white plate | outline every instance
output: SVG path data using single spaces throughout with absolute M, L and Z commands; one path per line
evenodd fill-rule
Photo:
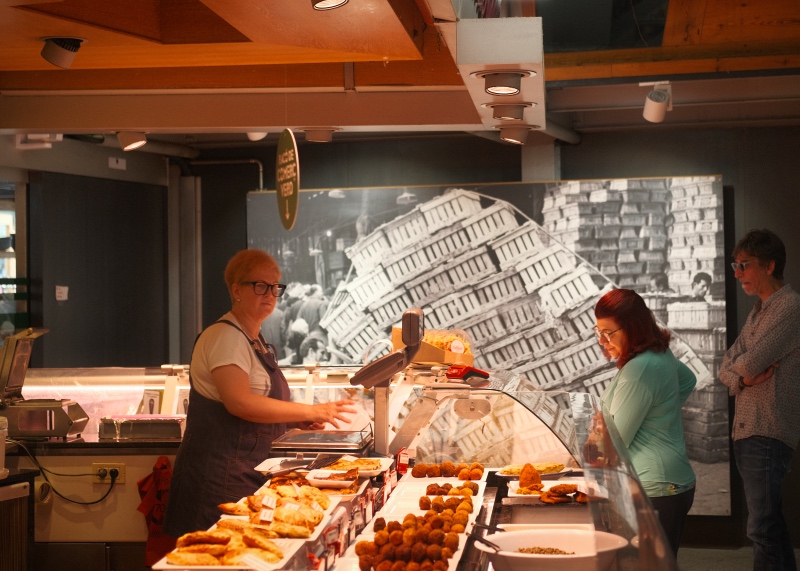
M 336 474 L 343 474 L 347 472 L 345 471 L 320 469 L 310 471 L 306 476 L 306 480 L 313 486 L 320 488 L 329 488 L 342 489 L 351 487 L 354 483 L 356 479 L 346 480 L 334 480 L 326 479 L 330 476 Z
M 393 462 L 393 458 L 380 457 L 378 458 L 370 458 L 371 460 L 380 460 L 380 468 L 373 470 L 366 470 L 359 467 L 359 477 L 372 477 L 377 476 L 391 468 Z M 341 458 L 345 460 L 350 459 L 358 459 L 358 457 L 346 455 Z
M 587 493 L 588 490 L 586 481 L 582 478 L 564 478 L 557 481 L 543 481 L 544 488 L 543 489 L 545 492 L 554 486 L 564 484 L 575 484 L 580 492 Z M 523 498 L 538 498 L 538 494 L 522 494 L 518 493 L 519 485 L 519 480 L 512 480 L 508 482 L 508 497 Z
M 275 569 L 281 569 L 286 565 L 291 557 L 293 557 L 300 547 L 304 545 L 305 540 L 278 538 L 271 540 L 283 551 L 283 557 L 280 561 L 273 563 L 262 562 L 264 568 Z M 152 566 L 152 569 L 156 571 L 167 570 L 176 571 L 186 569 L 220 570 L 251 569 L 253 568 L 247 565 L 241 566 L 202 566 L 180 565 L 174 565 L 167 563 L 166 556 Z M 211 531 L 216 526 L 212 526 Z
M 541 480 L 554 480 L 571 475 L 574 470 L 570 468 L 566 468 L 559 472 L 550 473 L 546 474 L 540 474 Z M 519 474 L 503 474 L 498 470 L 495 475 L 499 478 L 509 480 L 519 480 Z

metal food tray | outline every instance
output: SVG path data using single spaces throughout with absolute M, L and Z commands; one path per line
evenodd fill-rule
M 352 454 L 358 456 L 367 455 L 371 448 L 374 440 L 371 430 L 364 429 L 359 431 L 313 430 L 297 430 L 288 432 L 274 441 L 272 445 L 270 455 L 271 457 L 292 456 L 294 452 L 338 452 Z
M 136 415 L 134 416 L 126 416 L 104 417 L 99 421 L 98 440 L 182 440 L 185 424 L 185 416 L 156 416 Z

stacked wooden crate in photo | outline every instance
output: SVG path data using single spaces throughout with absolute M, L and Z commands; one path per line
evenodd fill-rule
M 553 237 L 594 266 L 609 280 L 620 286 L 641 292 L 645 291 L 652 275 L 664 271 L 666 267 L 667 235 L 665 226 L 669 197 L 665 179 L 646 180 L 580 181 L 560 183 L 548 188 L 544 201 L 543 215 L 545 228 Z
M 723 301 L 675 302 L 668 306 L 668 325 L 671 331 L 689 345 L 711 374 L 705 378 L 698 377 L 698 384 L 683 408 L 684 428 L 687 448 L 691 458 L 707 462 L 717 462 L 729 459 L 728 391 L 718 380 L 718 371 L 727 347 L 725 305 Z

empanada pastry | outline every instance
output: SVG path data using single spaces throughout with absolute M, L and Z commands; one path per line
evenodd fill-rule
M 242 565 L 246 563 L 244 559 L 244 555 L 250 555 L 267 562 L 272 563 L 277 563 L 280 559 L 274 553 L 251 547 L 247 547 L 239 549 L 230 550 L 222 557 L 221 561 L 223 565 Z
M 549 495 L 554 496 L 565 496 L 577 492 L 577 486 L 574 484 L 559 484 L 551 487 L 548 491 Z
M 213 531 L 197 531 L 185 534 L 178 538 L 176 544 L 177 547 L 183 547 L 198 543 L 226 544 L 230 541 L 230 536 L 224 533 Z
M 275 509 L 273 515 L 274 521 L 282 522 L 298 526 L 309 527 L 309 529 L 313 529 L 314 525 L 308 526 L 309 522 L 300 509 L 293 508 L 293 507 L 282 506 Z
M 167 554 L 166 559 L 168 564 L 184 566 L 214 566 L 220 564 L 220 560 L 212 555 L 203 553 L 189 553 L 178 551 L 174 551 Z
M 249 547 L 253 547 L 268 551 L 276 555 L 279 561 L 283 556 L 283 552 L 274 542 L 257 533 L 252 530 L 246 530 L 243 535 L 244 544 Z
M 249 527 L 248 523 L 242 520 L 238 519 L 226 518 L 221 518 L 216 524 L 216 528 L 221 529 L 237 531 L 237 532 L 242 533 L 245 529 Z
M 224 513 L 230 515 L 249 515 L 251 511 L 247 505 L 231 502 L 220 504 L 219 503 L 218 508 Z
M 223 555 L 230 546 L 227 544 L 197 543 L 178 548 L 178 551 L 182 553 L 204 553 L 218 557 Z
M 277 521 L 273 521 L 269 527 L 270 530 L 276 532 L 280 537 L 291 538 L 306 538 L 310 537 L 311 533 L 307 527 L 294 525 L 288 523 Z
M 542 502 L 551 504 L 564 503 L 568 503 L 572 501 L 571 497 L 565 496 L 550 495 L 547 491 L 542 491 L 539 498 Z

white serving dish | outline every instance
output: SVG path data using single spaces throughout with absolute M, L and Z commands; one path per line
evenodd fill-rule
M 330 476 L 336 474 L 342 474 L 347 473 L 344 471 L 320 469 L 310 471 L 306 476 L 306 480 L 313 486 L 320 488 L 329 488 L 342 489 L 351 487 L 354 483 L 356 478 L 349 480 L 334 480 L 326 479 Z
M 480 541 L 475 541 L 475 547 L 488 553 L 489 560 L 496 571 L 531 571 L 537 569 L 546 569 L 550 571 L 584 571 L 588 569 L 599 571 L 605 571 L 610 568 L 618 550 L 628 545 L 628 541 L 620 536 L 602 531 L 559 528 L 504 532 L 487 535 L 486 539 L 500 547 L 501 551 L 497 552 Z M 575 554 L 567 555 L 524 554 L 516 552 L 516 549 L 535 546 L 557 548 Z
M 280 538 L 271 539 L 282 550 L 283 554 L 283 558 L 279 561 L 275 563 L 269 563 L 265 561 L 259 561 L 259 567 L 266 569 L 280 569 L 284 567 L 306 541 L 304 540 Z M 152 566 L 153 571 L 174 571 L 199 569 L 206 570 L 238 570 L 253 569 L 251 565 L 224 566 L 203 566 L 181 565 L 174 565 L 167 563 L 166 556 Z M 213 530 L 215 526 L 211 528 Z
M 575 484 L 579 492 L 588 493 L 587 484 L 585 478 L 564 478 L 560 480 L 548 481 L 543 481 L 543 490 L 546 491 L 557 485 L 566 484 Z M 508 486 L 508 497 L 523 498 L 537 498 L 539 494 L 522 494 L 518 493 L 519 485 L 519 480 L 511 480 L 507 482 Z

